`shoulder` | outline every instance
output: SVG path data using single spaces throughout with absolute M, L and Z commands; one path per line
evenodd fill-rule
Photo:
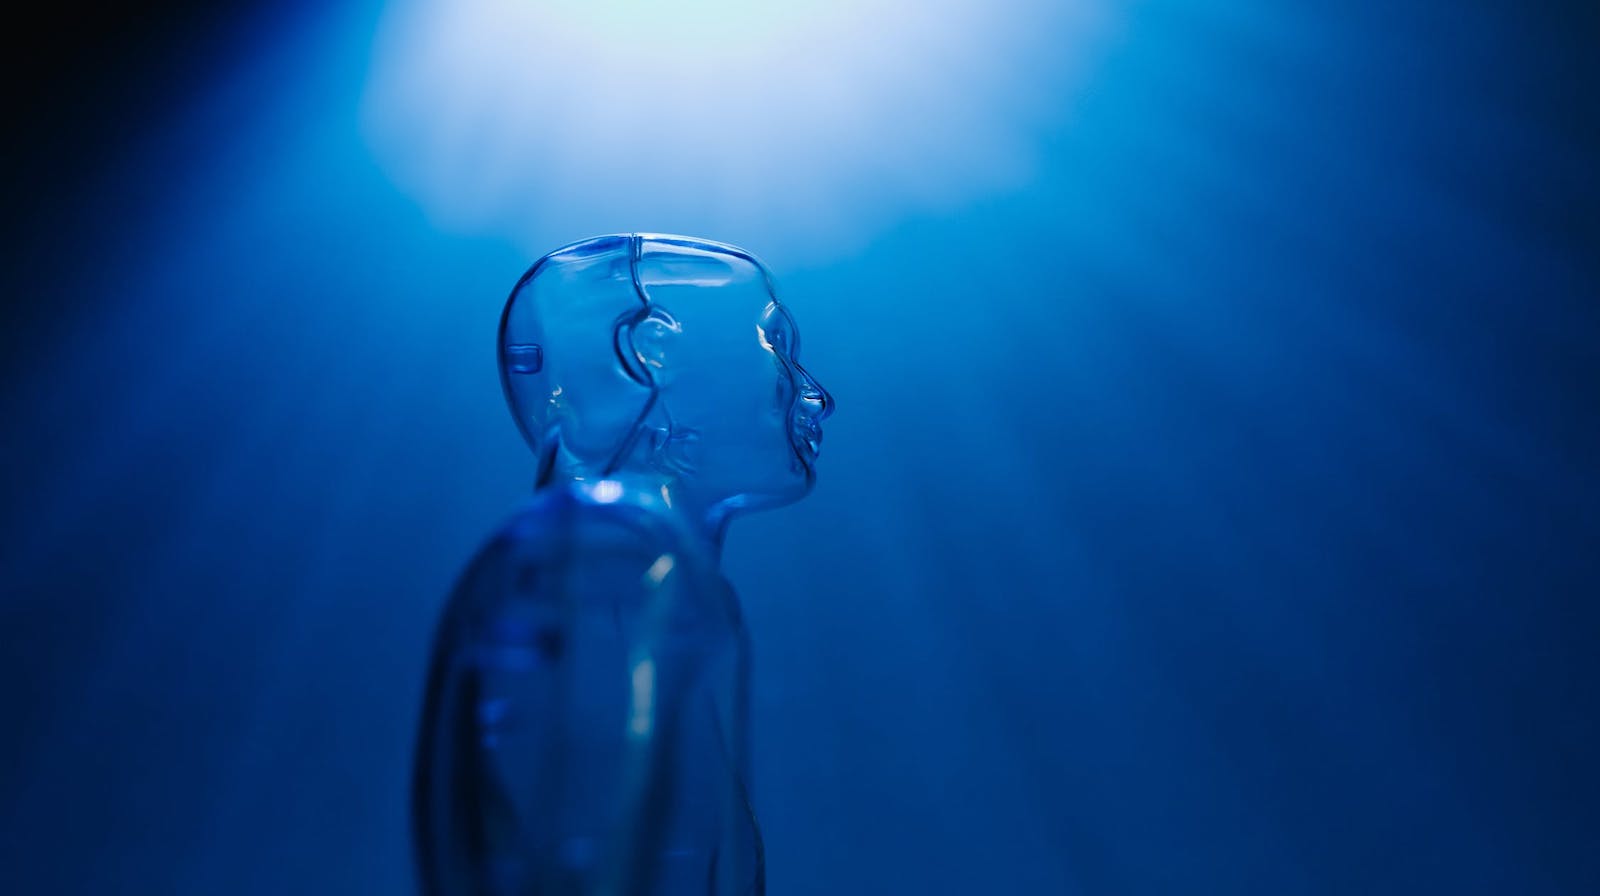
M 594 552 L 615 553 L 660 553 L 663 549 L 681 552 L 687 548 L 677 530 L 646 510 L 625 504 L 600 504 L 568 489 L 552 488 L 539 492 L 502 523 L 484 547 L 483 553 L 488 556 L 521 558 L 525 560 L 566 557 Z
M 517 591 L 551 579 L 593 578 L 602 569 L 609 588 L 624 587 L 630 580 L 649 586 L 652 578 L 659 579 L 664 570 L 672 570 L 676 581 L 705 587 L 720 580 L 714 561 L 672 521 L 649 509 L 622 502 L 598 503 L 572 490 L 551 487 L 536 494 L 502 524 L 475 557 L 462 580 L 461 587 L 468 590 Z

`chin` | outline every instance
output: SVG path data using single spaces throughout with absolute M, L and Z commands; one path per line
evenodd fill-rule
M 791 476 L 790 480 L 782 491 L 779 502 L 785 504 L 797 501 L 806 496 L 810 491 L 814 482 L 814 474 L 810 465 L 802 461 L 797 460 L 791 471 Z
M 811 489 L 812 479 L 808 469 L 800 464 L 798 473 L 790 473 L 783 482 L 774 481 L 764 488 L 747 492 L 742 495 L 740 503 L 746 510 L 761 510 L 772 509 L 793 503 L 805 497 Z

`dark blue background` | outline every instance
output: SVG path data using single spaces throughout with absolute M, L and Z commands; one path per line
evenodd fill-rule
M 1030 134 L 1037 163 L 1024 182 L 950 205 L 884 209 L 863 232 L 831 248 L 801 227 L 697 234 L 747 245 L 773 265 L 805 335 L 805 362 L 839 399 L 811 499 L 735 526 L 726 557 L 754 634 L 756 783 L 774 894 L 1592 892 L 1600 888 L 1595 649 L 1599 561 L 1600 21 L 1590 4 L 1311 5 L 1153 0 L 1118 8 L 1057 121 Z M 409 754 L 430 627 L 456 572 L 530 485 L 531 465 L 498 396 L 492 336 L 503 295 L 537 253 L 590 231 L 582 209 L 539 208 L 539 226 L 516 237 L 444 226 L 376 161 L 359 113 L 377 4 L 326 12 L 174 10 L 89 28 L 61 13 L 13 84 L 0 405 L 0 731 L 0 889 L 17 893 L 401 893 L 413 886 L 404 825 Z M 610 229 L 688 230 L 710 219 L 660 214 Z

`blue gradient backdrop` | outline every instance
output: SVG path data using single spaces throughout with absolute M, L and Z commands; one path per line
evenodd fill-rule
M 454 120 L 456 147 L 502 140 L 499 178 L 472 178 L 473 158 L 415 145 L 440 124 L 377 81 L 410 63 L 392 11 L 371 3 L 253 16 L 225 30 L 133 128 L 95 133 L 104 150 L 52 199 L 46 227 L 6 254 L 13 324 L 1 358 L 0 889 L 8 893 L 406 893 L 413 887 L 404 816 L 410 748 L 430 627 L 456 573 L 530 486 L 532 467 L 499 397 L 492 342 L 499 305 L 520 271 L 543 250 L 602 230 L 676 230 L 747 245 L 771 264 L 805 334 L 805 362 L 839 399 L 811 499 L 735 526 L 726 557 L 755 637 L 755 777 L 774 894 L 1596 892 L 1600 887 L 1596 754 L 1600 338 L 1597 16 L 1586 7 L 1148 1 L 1064 14 L 1042 2 L 924 13 L 914 49 L 889 19 L 840 15 L 838 57 L 743 88 L 794 108 L 734 107 L 663 138 L 664 170 L 579 115 L 510 127 Z M 767 158 L 699 191 L 682 187 L 696 134 Z M 622 103 L 592 72 L 540 69 L 530 45 L 527 89 Z M 806 106 L 786 85 L 820 72 L 864 82 Z M 880 49 L 903 79 L 870 93 L 882 70 L 848 68 Z M 477 100 L 495 114 L 526 115 L 513 92 Z M 547 191 L 502 172 L 554 171 Z

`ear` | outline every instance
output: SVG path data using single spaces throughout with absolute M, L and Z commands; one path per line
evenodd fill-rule
M 618 353 L 623 355 L 630 374 L 644 384 L 657 386 L 661 385 L 670 371 L 669 360 L 673 338 L 682 332 L 681 324 L 664 308 L 652 306 L 646 315 L 625 328 L 626 350 Z

